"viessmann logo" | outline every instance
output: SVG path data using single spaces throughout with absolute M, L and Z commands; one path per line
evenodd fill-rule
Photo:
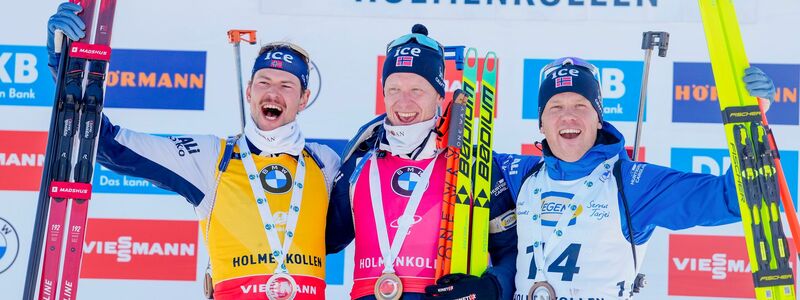
M 690 296 L 736 298 L 754 298 L 754 289 L 751 265 L 748 258 L 744 237 L 736 236 L 716 236 L 671 234 L 669 238 L 669 247 L 668 294 L 672 296 Z M 794 265 L 794 256 L 790 260 L 790 265 Z M 792 241 L 788 240 L 789 245 L 792 245 Z M 790 253 L 796 253 L 793 249 Z
M 88 219 L 87 234 L 84 244 L 84 254 L 81 278 L 116 279 L 179 280 L 195 281 L 196 277 L 198 225 L 196 221 L 158 220 L 106 219 Z

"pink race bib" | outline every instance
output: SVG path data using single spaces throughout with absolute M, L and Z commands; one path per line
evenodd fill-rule
M 405 292 L 423 293 L 426 286 L 434 283 L 436 254 L 441 216 L 446 162 L 443 155 L 438 156 L 428 186 L 414 215 L 414 222 L 410 229 L 394 264 L 396 273 L 401 279 Z M 354 219 L 356 232 L 355 242 L 354 285 L 350 298 L 355 299 L 373 294 L 374 284 L 385 267 L 378 243 L 375 220 L 370 194 L 369 173 L 371 162 L 367 160 L 356 181 L 353 202 Z M 419 182 L 424 168 L 430 163 L 430 159 L 418 161 L 399 158 L 395 156 L 387 155 L 377 159 L 381 185 L 385 217 L 389 240 L 393 241 L 398 225 L 397 219 L 403 214 L 414 187 L 425 188 L 424 183 Z

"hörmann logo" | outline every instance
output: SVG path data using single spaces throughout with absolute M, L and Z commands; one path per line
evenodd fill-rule
M 175 51 L 116 49 L 111 54 L 111 62 L 107 77 L 106 105 L 112 107 L 170 109 L 203 110 L 204 106 L 206 63 L 206 53 L 197 51 Z
M 673 296 L 688 296 L 734 298 L 754 298 L 753 276 L 743 236 L 716 236 L 671 234 L 669 240 L 668 295 Z M 761 278 L 770 281 L 777 277 L 765 276 Z M 794 266 L 794 259 L 790 259 L 790 265 Z M 791 239 L 788 244 L 793 245 Z M 791 253 L 796 253 L 792 248 Z M 781 279 L 782 275 L 776 278 Z
M 106 219 L 89 219 L 83 248 L 84 254 L 81 278 L 116 279 L 175 280 L 193 281 L 196 279 L 198 226 L 196 221 L 160 220 Z
M 675 62 L 673 66 L 673 113 L 672 118 L 673 122 L 722 123 L 719 104 L 719 96 L 710 63 Z M 771 124 L 798 125 L 800 117 L 800 104 L 798 104 L 798 90 L 800 86 L 800 65 L 788 64 L 752 64 L 765 72 L 773 81 L 776 88 L 776 94 L 772 107 L 767 113 L 767 118 Z
M 34 191 L 38 191 L 45 159 L 44 154 L 47 141 L 47 132 L 29 131 L 0 131 L 0 190 Z

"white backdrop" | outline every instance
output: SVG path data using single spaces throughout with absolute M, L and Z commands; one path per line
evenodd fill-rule
M 696 112 L 706 101 L 702 87 L 713 83 L 683 63 L 708 63 L 708 55 L 695 1 L 617 0 L 320 0 L 166 1 L 118 1 L 112 46 L 116 49 L 130 49 L 127 70 L 137 72 L 137 59 L 153 62 L 157 74 L 186 73 L 203 76 L 202 88 L 161 89 L 147 98 L 148 89 L 139 76 L 128 99 L 120 81 L 116 96 L 120 104 L 105 110 L 115 123 L 134 130 L 160 134 L 213 134 L 224 136 L 236 133 L 239 127 L 236 84 L 232 48 L 226 41 L 226 30 L 237 28 L 258 30 L 259 41 L 290 40 L 308 49 L 322 79 L 319 97 L 298 119 L 307 138 L 345 140 L 376 113 L 377 60 L 388 41 L 408 32 L 414 23 L 425 23 L 433 37 L 447 45 L 467 45 L 497 52 L 500 62 L 495 147 L 497 151 L 518 153 L 523 145 L 542 139 L 535 117 L 535 92 L 524 85 L 538 80 L 538 61 L 563 56 L 578 56 L 598 62 L 609 82 L 616 82 L 613 89 L 607 86 L 606 106 L 620 108 L 606 115 L 632 142 L 641 71 L 641 32 L 654 29 L 671 32 L 669 57 L 652 59 L 646 121 L 642 139 L 648 162 L 686 170 L 719 174 L 727 165 L 724 137 L 717 110 L 705 115 Z M 45 67 L 45 25 L 59 1 L 5 1 L 0 22 L 0 93 L 0 180 L 0 245 L 0 249 L 19 250 L 0 252 L 0 299 L 21 299 L 28 258 L 44 142 L 52 100 L 52 81 Z M 113 243 L 99 251 L 97 242 L 117 241 L 119 237 L 132 236 L 134 240 L 146 240 L 148 233 L 133 225 L 141 219 L 166 226 L 170 220 L 193 221 L 195 217 L 190 205 L 176 195 L 128 185 L 128 189 L 110 187 L 95 191 L 89 217 L 107 227 L 116 224 L 132 231 L 108 236 L 90 232 L 84 251 L 96 270 L 90 277 L 86 265 L 80 287 L 80 299 L 140 299 L 144 298 L 201 299 L 201 276 L 208 256 L 196 232 L 157 236 L 153 243 L 173 243 L 196 249 L 185 255 L 161 255 L 157 250 L 127 264 L 114 260 L 118 255 Z M 723 236 L 742 236 L 740 223 L 719 227 L 693 229 L 675 233 L 659 229 L 652 237 L 644 267 L 649 283 L 639 299 L 685 299 L 691 296 L 746 297 L 750 294 L 713 287 L 718 283 L 730 286 L 747 285 L 751 278 L 741 266 L 743 243 L 737 240 L 727 245 Z M 781 123 L 773 126 L 782 149 L 793 192 L 797 196 L 797 153 L 800 148 L 797 94 L 800 83 L 800 43 L 795 31 L 800 27 L 800 2 L 786 0 L 766 1 L 736 1 L 748 56 L 775 78 L 783 98 L 769 113 Z M 328 278 L 339 278 L 326 291 L 332 299 L 346 299 L 351 285 L 352 251 L 346 250 L 343 267 L 329 269 Z M 249 70 L 258 47 L 243 45 L 243 70 Z M 162 276 L 169 271 L 152 268 L 160 264 L 168 267 L 173 263 L 184 267 L 180 276 Z M 157 103 L 176 94 L 173 109 L 163 109 Z M 693 115 L 706 121 L 685 121 L 684 116 Z M 13 94 L 10 89 L 36 94 Z M 699 240 L 710 243 L 704 247 L 694 243 Z M 703 235 L 698 240 L 686 235 Z

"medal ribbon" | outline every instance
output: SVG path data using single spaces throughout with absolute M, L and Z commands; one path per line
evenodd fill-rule
M 415 186 L 402 215 L 398 220 L 398 227 L 391 245 L 389 243 L 388 232 L 386 225 L 380 180 L 376 157 L 378 153 L 372 152 L 370 156 L 370 161 L 369 180 L 371 200 L 372 204 L 380 250 L 383 257 L 384 267 L 383 273 L 395 273 L 394 266 L 394 262 L 400 251 L 410 228 L 413 223 L 413 217 L 421 201 L 422 196 L 427 188 L 438 155 L 434 155 L 434 157 L 424 170 Z
M 302 196 L 305 173 L 305 161 L 302 151 L 299 156 L 294 181 L 292 184 L 292 191 L 285 230 L 283 246 L 281 245 L 276 226 L 264 189 L 259 180 L 259 174 L 246 142 L 246 138 L 240 138 L 238 142 L 242 161 L 246 170 L 249 181 L 261 218 L 272 254 L 279 266 L 273 270 L 275 274 L 281 273 L 288 274 L 288 270 L 285 264 L 286 255 L 291 247 L 299 215 Z

